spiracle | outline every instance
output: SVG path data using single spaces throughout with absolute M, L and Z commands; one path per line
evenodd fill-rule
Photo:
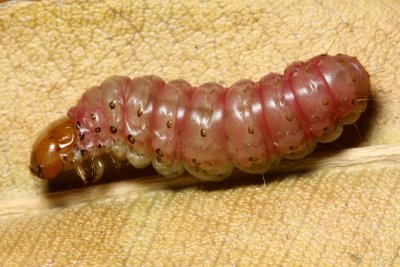
M 102 175 L 105 167 L 101 155 L 110 154 L 122 160 L 127 159 L 135 168 L 143 168 L 151 163 L 158 172 L 169 177 L 181 175 L 185 170 L 202 180 L 218 181 L 229 177 L 235 167 L 247 173 L 263 173 L 279 163 L 281 158 L 294 159 L 301 158 L 312 152 L 318 142 L 331 142 L 339 137 L 345 124 L 354 123 L 366 108 L 370 89 L 370 75 L 356 58 L 341 54 L 334 56 L 323 54 L 302 62 L 294 62 L 285 69 L 284 74 L 270 73 L 255 82 L 246 79 L 241 80 L 226 88 L 220 84 L 211 82 L 194 87 L 184 80 L 173 80 L 167 83 L 159 77 L 153 75 L 134 78 L 115 76 L 108 78 L 100 85 L 87 90 L 77 104 L 68 111 L 68 117 L 54 123 L 36 140 L 31 155 L 30 169 L 36 176 L 48 180 L 57 176 L 62 170 L 74 168 L 85 183 L 90 179 L 96 182 Z M 84 171 L 82 162 L 91 160 L 94 171 L 90 178 Z

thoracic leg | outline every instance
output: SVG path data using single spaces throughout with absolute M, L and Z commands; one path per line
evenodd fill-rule
M 92 162 L 93 172 L 93 182 L 97 182 L 102 176 L 104 171 L 105 165 L 104 167 L 104 162 L 99 158 L 94 158 Z
M 92 172 L 89 176 L 90 180 L 90 182 L 97 182 L 102 176 L 105 168 L 104 163 L 100 158 L 96 157 L 97 158 L 93 158 L 91 162 Z M 85 169 L 80 165 L 75 166 L 75 170 L 78 175 L 81 179 L 82 181 L 85 185 L 89 183 L 88 176 L 85 171 Z
M 79 165 L 75 167 L 76 172 L 81 179 L 85 185 L 88 184 L 88 181 L 84 170 L 82 166 Z

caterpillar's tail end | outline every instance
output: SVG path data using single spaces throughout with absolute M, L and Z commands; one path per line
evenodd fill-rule
M 30 165 L 29 167 L 31 172 L 36 176 L 45 180 L 49 180 L 57 176 L 65 167 L 65 163 L 70 158 L 72 162 L 74 147 L 77 142 L 78 136 L 77 131 L 72 121 L 67 118 L 55 122 L 48 127 L 39 137 L 36 141 L 31 152 Z

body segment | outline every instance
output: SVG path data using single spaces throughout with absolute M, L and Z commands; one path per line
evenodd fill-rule
M 343 55 L 332 56 L 321 55 L 304 62 L 296 62 L 287 67 L 283 75 L 271 73 L 263 77 L 257 82 L 241 80 L 226 88 L 217 83 L 205 83 L 195 88 L 183 80 L 176 80 L 166 83 L 156 75 L 132 78 L 118 76 L 110 77 L 101 84 L 86 91 L 77 105 L 69 110 L 66 122 L 76 127 L 76 143 L 69 157 L 60 157 L 64 167 L 75 168 L 85 182 L 87 178 L 81 167 L 83 160 L 92 160 L 95 171 L 92 175 L 96 180 L 101 176 L 104 168 L 100 156 L 106 153 L 111 153 L 119 158 L 128 160 L 133 166 L 140 168 L 152 163 L 156 170 L 165 176 L 178 176 L 186 170 L 193 175 L 203 180 L 217 181 L 228 177 L 235 167 L 250 173 L 263 173 L 278 163 L 281 158 L 298 159 L 312 152 L 317 143 L 333 141 L 340 135 L 343 124 L 354 123 L 365 109 L 370 89 L 369 75 L 356 58 Z M 37 156 L 49 142 L 36 142 L 32 153 L 31 170 L 40 177 L 50 179 L 59 172 L 60 166 L 50 171 L 46 171 L 46 161 Z

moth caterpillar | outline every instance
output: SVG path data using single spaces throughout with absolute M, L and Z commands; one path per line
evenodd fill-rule
M 30 170 L 38 177 L 49 180 L 57 176 L 62 170 L 74 168 L 84 182 L 95 181 L 101 177 L 105 168 L 101 155 L 110 154 L 120 159 L 127 159 L 135 168 L 143 168 L 151 163 L 158 172 L 166 176 L 177 176 L 186 171 L 202 180 L 217 181 L 227 178 L 235 167 L 247 173 L 263 173 L 280 162 L 281 158 L 294 159 L 301 158 L 312 152 L 318 142 L 331 142 L 338 138 L 344 125 L 354 123 L 366 108 L 370 89 L 370 75 L 356 58 L 341 54 L 334 56 L 324 54 L 312 58 L 305 62 L 294 62 L 285 69 L 284 74 L 270 73 L 255 82 L 246 79 L 241 80 L 226 88 L 217 83 L 210 82 L 194 87 L 184 80 L 174 80 L 167 82 L 154 75 L 135 78 L 116 76 L 108 78 L 100 85 L 87 90 L 77 104 L 68 111 L 68 117 L 54 123 L 43 132 L 35 142 L 31 155 Z M 90 160 L 94 170 L 89 174 L 85 173 L 82 162 Z

